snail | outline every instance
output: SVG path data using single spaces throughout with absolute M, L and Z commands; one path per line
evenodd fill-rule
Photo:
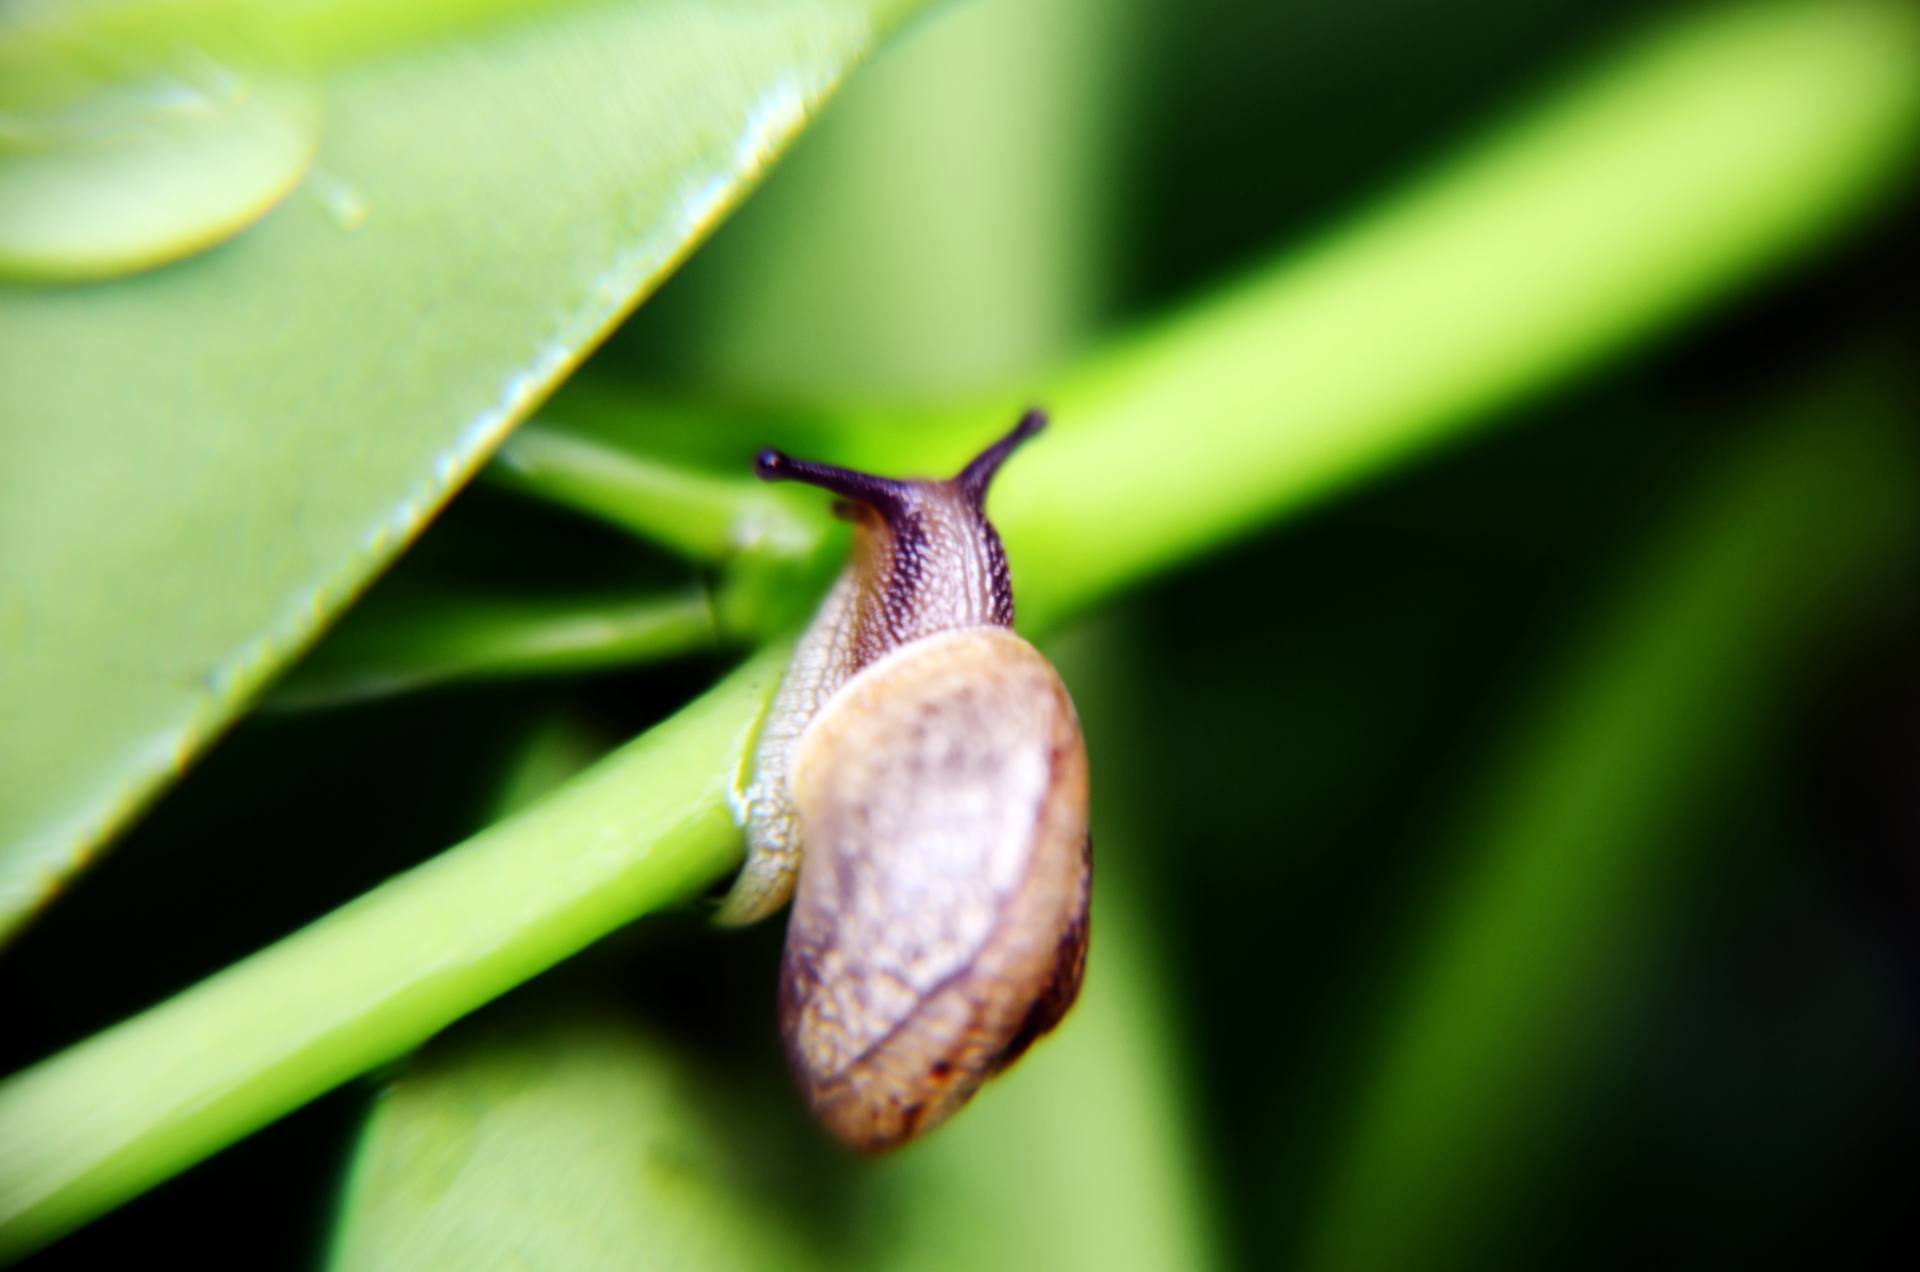
M 906 1143 L 943 1122 L 1060 1020 L 1078 994 L 1085 961 L 1091 863 L 1086 750 L 1073 705 L 1058 674 L 1038 651 L 1011 631 L 1013 606 L 1003 545 L 983 513 L 988 484 L 1013 450 L 1045 425 L 1036 409 L 949 480 L 895 480 L 761 452 L 755 470 L 765 480 L 802 482 L 832 491 L 855 528 L 853 557 L 804 635 L 762 728 L 746 798 L 748 859 L 719 913 L 720 922 L 749 923 L 794 898 L 780 974 L 779 1015 L 787 1058 L 803 1094 L 824 1126 L 849 1147 L 875 1153 Z

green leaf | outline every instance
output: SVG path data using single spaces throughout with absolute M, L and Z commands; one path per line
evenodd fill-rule
M 757 1179 L 770 1165 L 752 1152 L 761 1146 L 724 1082 L 623 1018 L 629 1009 L 610 999 L 561 1013 L 517 1011 L 483 1021 L 428 1049 L 382 1091 L 353 1167 L 330 1266 L 337 1269 L 410 1267 L 555 1269 L 624 1266 L 768 1269 L 826 1266 L 811 1255 L 799 1227 L 758 1197 Z
M 0 649 L 0 789 L 0 933 L 14 926 L 172 777 L 400 550 L 504 435 L 712 225 L 905 4 L 899 0 L 595 3 L 310 6 L 286 1 L 273 7 L 276 39 L 313 74 L 321 109 L 315 176 L 257 225 L 216 249 L 138 277 L 86 286 L 0 289 Z M 65 48 L 116 47 L 120 6 L 75 9 Z M 7 33 L 41 12 L 26 5 L 0 21 Z
M 1792 653 L 1854 598 L 1884 587 L 1913 550 L 1920 490 L 1906 421 L 1890 411 L 1904 379 L 1884 376 L 1818 392 L 1783 424 L 1776 425 L 1654 544 L 1647 563 L 1532 718 L 1515 731 L 1504 763 L 1460 835 L 1475 855 L 1454 894 L 1442 898 L 1432 937 L 1409 956 L 1413 971 L 1377 1071 L 1369 1075 L 1307 1266 L 1319 1269 L 1482 1266 L 1507 1260 L 1486 1238 L 1519 1227 L 1565 1128 L 1617 1055 L 1619 1030 L 1608 1027 L 1667 941 L 1689 873 L 1677 850 L 1709 842 L 1686 832 L 1703 807 L 1732 794 L 1727 761 L 1740 757 L 1742 741 L 1764 731 Z

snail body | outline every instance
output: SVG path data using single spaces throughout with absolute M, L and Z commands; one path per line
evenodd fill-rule
M 1012 605 L 1004 552 L 982 509 L 988 482 L 1010 451 L 1044 423 L 1031 411 L 1018 427 L 948 481 L 895 481 L 762 454 L 760 475 L 821 485 L 841 495 L 856 526 L 853 559 L 808 629 L 763 727 L 747 802 L 749 860 L 721 912 L 722 921 L 752 921 L 794 896 L 780 979 L 779 1012 L 786 1053 L 802 1092 L 824 1125 L 847 1145 L 869 1152 L 895 1147 L 938 1125 L 1061 1018 L 1078 993 L 1086 951 L 1090 869 L 1087 762 L 1079 725 L 1065 686 L 1043 655 L 1011 631 Z

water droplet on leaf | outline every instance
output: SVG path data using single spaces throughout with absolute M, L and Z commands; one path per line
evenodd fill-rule
M 10 32 L 0 20 L 0 277 L 44 281 L 109 279 L 168 263 L 225 241 L 256 221 L 298 183 L 312 162 L 320 122 L 316 95 L 305 82 L 259 58 L 231 27 L 214 40 L 195 40 L 196 32 L 118 29 L 110 37 L 68 27 Z

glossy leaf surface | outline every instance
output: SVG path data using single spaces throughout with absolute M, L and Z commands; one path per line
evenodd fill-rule
M 270 10 L 280 44 L 313 74 L 320 110 L 314 171 L 303 188 L 232 240 L 149 274 L 83 286 L 16 286 L 0 291 L 0 456 L 9 492 L 0 509 L 0 719 L 33 722 L 0 735 L 0 932 L 17 923 L 199 751 L 419 529 L 503 436 L 718 218 L 868 46 L 898 4 L 845 0 L 715 6 L 689 1 L 514 5 L 469 1 L 409 11 L 281 3 Z M 62 44 L 76 59 L 125 39 L 123 5 L 75 9 Z M 18 21 L 59 19 L 25 7 Z

